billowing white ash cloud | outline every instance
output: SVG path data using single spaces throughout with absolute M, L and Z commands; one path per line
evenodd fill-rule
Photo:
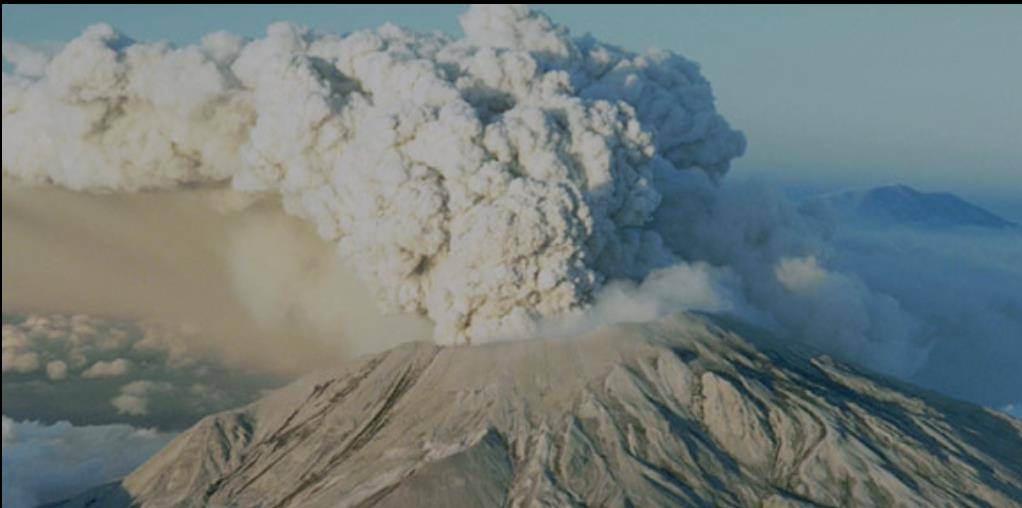
M 481 338 L 584 305 L 607 276 L 641 275 L 674 259 L 649 221 L 662 198 L 652 176 L 656 167 L 678 172 L 695 168 L 719 178 L 744 148 L 744 140 L 714 109 L 712 91 L 695 64 L 670 53 L 633 54 L 588 38 L 577 39 L 542 15 L 521 7 L 475 7 L 462 17 L 465 39 L 411 33 L 390 25 L 345 36 L 318 35 L 289 24 L 272 25 L 263 39 L 245 41 L 226 34 L 211 34 L 198 45 L 181 48 L 132 41 L 105 25 L 93 26 L 51 58 L 39 76 L 3 76 L 3 171 L 5 176 L 87 190 L 133 191 L 225 180 L 241 191 L 280 193 L 288 211 L 314 222 L 323 237 L 335 241 L 387 310 L 425 312 L 436 322 L 438 338 Z M 39 71 L 38 54 L 11 58 L 35 63 L 17 66 Z
M 744 152 L 746 140 L 716 112 L 711 88 L 696 64 L 670 52 L 633 53 L 586 37 L 576 37 L 541 14 L 519 6 L 481 6 L 461 16 L 465 38 L 413 33 L 391 25 L 341 36 L 316 34 L 289 24 L 272 24 L 264 38 L 250 41 L 217 32 L 188 47 L 134 42 L 105 25 L 93 26 L 41 65 L 39 55 L 11 50 L 4 53 L 21 72 L 3 76 L 3 174 L 10 181 L 45 182 L 88 191 L 135 191 L 228 182 L 238 192 L 279 195 L 287 212 L 312 222 L 322 238 L 334 242 L 385 311 L 425 314 L 433 321 L 438 342 L 462 342 L 535 332 L 536 323 L 589 309 L 608 280 L 640 282 L 656 270 L 660 282 L 634 288 L 659 311 L 677 306 L 735 309 L 802 336 L 824 341 L 827 334 L 841 334 L 841 350 L 865 359 L 883 343 L 910 344 L 913 324 L 894 302 L 872 293 L 856 279 L 819 268 L 826 255 L 800 218 L 764 192 L 719 187 L 730 161 Z M 671 296 L 671 283 L 702 282 L 706 291 L 725 289 L 722 294 Z M 663 270 L 690 270 L 680 276 L 663 276 Z
M 804 216 L 789 202 L 767 187 L 752 183 L 719 185 L 703 172 L 658 171 L 654 178 L 664 197 L 650 226 L 659 232 L 664 247 L 679 260 L 649 273 L 641 282 L 615 280 L 597 293 L 595 306 L 574 315 L 547 321 L 553 334 L 570 334 L 607 322 L 647 320 L 682 309 L 735 315 L 784 337 L 796 339 L 814 346 L 817 351 L 832 354 L 886 373 L 901 376 L 911 375 L 926 362 L 930 344 L 925 328 L 892 297 L 871 289 L 856 273 L 839 271 L 829 267 L 837 254 L 829 240 L 831 224 Z

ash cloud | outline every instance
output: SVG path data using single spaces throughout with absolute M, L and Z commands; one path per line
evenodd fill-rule
M 247 41 L 225 34 L 211 34 L 198 45 L 179 48 L 133 41 L 105 25 L 92 26 L 49 60 L 41 77 L 15 74 L 4 78 L 4 175 L 22 182 L 50 182 L 76 190 L 130 191 L 225 181 L 238 191 L 279 193 L 288 212 L 313 222 L 323 238 L 334 241 L 385 310 L 426 313 L 436 325 L 435 337 L 442 341 L 476 340 L 587 304 L 606 277 L 649 272 L 650 262 L 667 264 L 670 252 L 652 252 L 659 234 L 647 225 L 662 196 L 651 178 L 655 167 L 704 171 L 718 178 L 744 149 L 744 139 L 715 111 L 710 87 L 693 63 L 669 53 L 634 54 L 587 38 L 575 38 L 543 15 L 521 7 L 474 7 L 462 19 L 467 38 L 415 34 L 390 25 L 341 37 L 315 34 L 289 24 L 272 24 L 265 38 Z
M 413 33 L 391 25 L 341 36 L 318 34 L 284 22 L 270 26 L 265 37 L 250 41 L 218 32 L 189 47 L 137 42 L 104 25 L 93 26 L 47 61 L 44 72 L 4 75 L 3 175 L 18 184 L 47 183 L 89 192 L 127 192 L 224 185 L 241 194 L 278 196 L 286 213 L 310 222 L 366 286 L 383 312 L 427 315 L 438 343 L 462 343 L 539 333 L 545 324 L 605 310 L 594 322 L 634 319 L 684 307 L 733 312 L 889 372 L 912 371 L 927 352 L 914 320 L 890 297 L 874 292 L 856 276 L 830 269 L 828 246 L 820 227 L 763 188 L 722 184 L 731 160 L 745 152 L 745 139 L 716 111 L 711 87 L 695 63 L 670 52 L 635 53 L 571 33 L 542 14 L 520 6 L 476 6 L 461 17 L 465 38 Z M 269 322 L 329 322 L 332 298 L 317 290 L 293 291 L 290 310 L 258 287 L 240 292 Z M 236 257 L 238 274 L 274 272 L 266 287 L 287 288 L 302 277 L 277 266 L 251 269 L 243 246 Z M 16 69 L 40 67 L 22 52 L 10 55 Z M 627 300 L 634 311 L 620 311 Z
M 925 362 L 908 377 L 910 381 L 950 395 L 995 408 L 1022 400 L 1022 273 L 1018 261 L 1022 256 L 1022 236 L 1016 231 L 999 231 L 980 228 L 957 228 L 941 231 L 895 227 L 877 228 L 840 224 L 833 237 L 834 252 L 833 265 L 840 270 L 853 273 L 871 287 L 890 295 L 920 323 L 919 332 L 930 344 Z

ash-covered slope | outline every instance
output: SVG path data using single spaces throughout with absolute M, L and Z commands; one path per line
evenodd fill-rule
M 744 506 L 888 505 L 915 506 L 1017 506 L 1022 498 L 1022 421 L 864 374 L 824 357 L 801 356 L 757 332 L 743 332 L 755 341 L 730 332 L 741 327 L 690 315 L 677 315 L 657 322 L 616 326 L 571 340 L 540 340 L 451 347 L 411 344 L 306 378 L 247 407 L 207 417 L 122 482 L 90 492 L 61 506 L 514 506 L 557 505 L 624 506 L 693 505 Z

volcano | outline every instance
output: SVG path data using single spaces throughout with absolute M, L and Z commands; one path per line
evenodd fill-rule
M 678 313 L 646 324 L 617 324 L 578 337 L 442 347 L 423 342 L 411 343 L 308 376 L 245 407 L 206 417 L 126 478 L 53 506 L 67 507 L 168 506 L 707 506 L 1018 506 L 1022 497 L 1022 423 L 1006 415 L 934 394 L 848 366 L 727 318 Z

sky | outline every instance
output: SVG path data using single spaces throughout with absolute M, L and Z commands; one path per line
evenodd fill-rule
M 616 6 L 539 5 L 540 9 L 578 34 L 589 32 L 603 40 L 636 50 L 652 47 L 674 50 L 698 62 L 712 83 L 720 112 L 749 137 L 747 155 L 735 162 L 732 178 L 753 178 L 816 189 L 904 183 L 928 190 L 952 190 L 1017 220 L 1022 219 L 1022 200 L 1017 197 L 1022 181 L 1022 72 L 1017 53 L 1022 44 L 1022 7 L 1014 6 Z M 68 40 L 92 23 L 106 21 L 136 39 L 189 43 L 216 29 L 258 37 L 272 21 L 289 20 L 326 32 L 341 33 L 391 22 L 418 30 L 461 34 L 456 16 L 465 10 L 464 5 L 346 6 L 205 6 L 3 5 L 3 37 L 20 42 L 42 44 Z

